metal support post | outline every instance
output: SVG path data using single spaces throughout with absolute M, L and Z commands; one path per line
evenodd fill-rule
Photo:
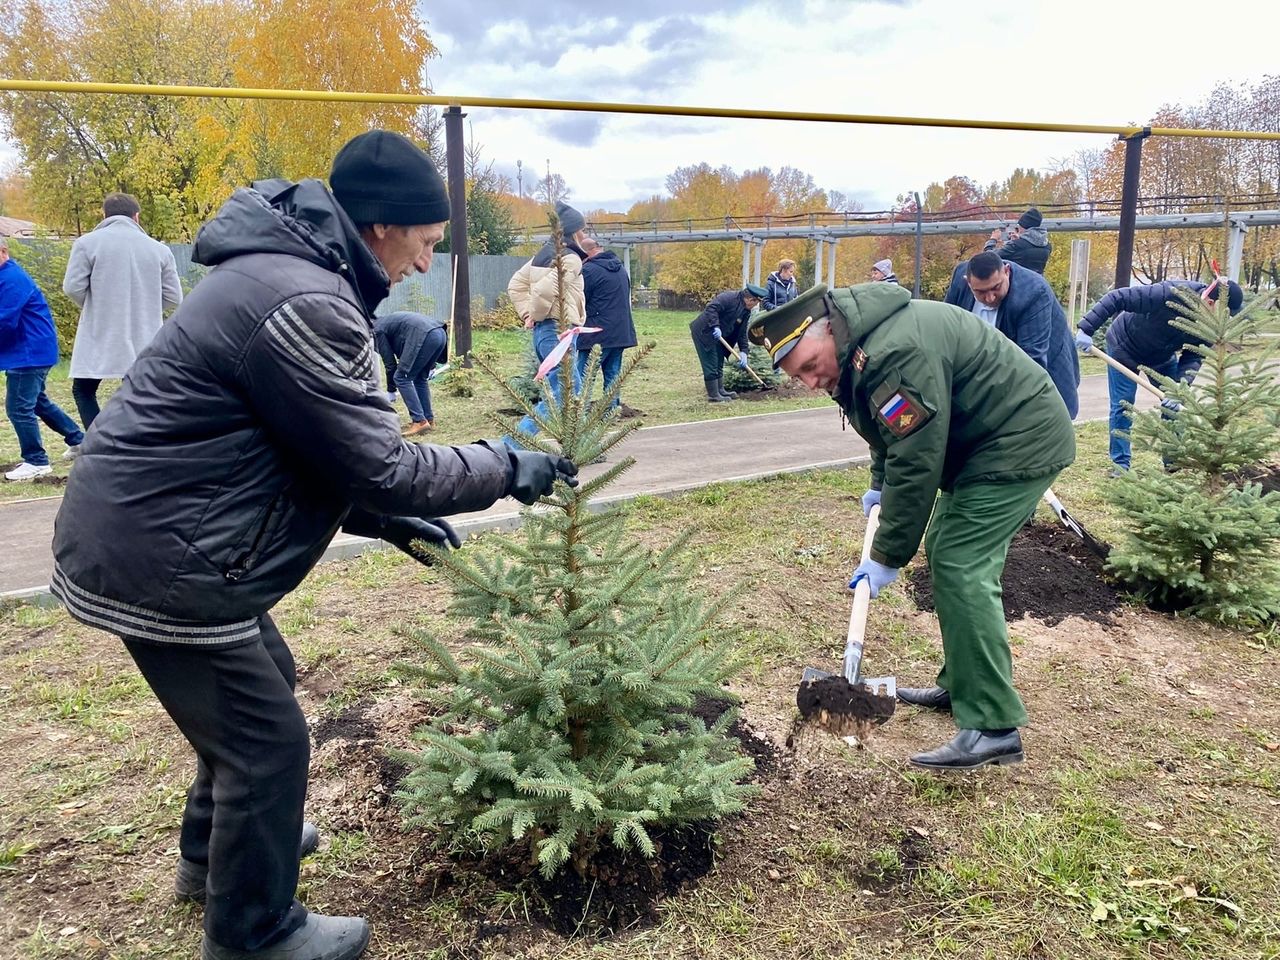
M 631 246 L 628 245 L 623 248 L 623 260 L 624 270 L 629 281 L 631 277 Z
M 454 346 L 457 356 L 455 363 L 460 359 L 463 367 L 471 367 L 469 356 L 472 346 L 466 200 L 465 191 L 465 146 L 462 121 L 465 116 L 460 107 L 454 105 L 445 111 L 448 188 L 450 203 L 450 243 L 455 281 L 451 306 L 454 325 Z
M 823 278 L 823 265 L 824 241 L 821 237 L 815 240 L 815 274 L 814 281 L 815 285 L 821 283 Z
M 745 287 L 750 281 L 750 267 L 751 245 L 750 237 L 742 238 L 743 247 L 742 270 L 742 287 Z
M 827 284 L 829 289 L 835 289 L 837 250 L 838 240 L 833 238 L 830 242 L 828 260 L 828 277 Z
M 1072 240 L 1069 269 L 1069 303 L 1066 317 L 1069 327 L 1074 328 L 1077 317 L 1077 308 L 1082 314 L 1088 305 L 1088 276 L 1090 245 L 1089 239 Z
M 1242 264 L 1244 243 L 1247 229 L 1246 225 L 1238 220 L 1232 218 L 1230 222 L 1229 243 L 1226 277 L 1231 280 L 1239 281 Z
M 1125 155 L 1115 277 L 1115 288 L 1127 287 L 1131 283 L 1134 239 L 1138 194 L 1140 186 L 1141 153 L 1144 140 L 1151 135 L 1151 128 L 1147 127 L 1142 131 L 1125 138 Z
M 923 213 L 920 197 L 918 193 L 913 193 L 916 213 L 915 260 L 914 268 L 913 297 L 918 300 L 921 296 L 921 279 L 923 254 L 922 245 Z
M 762 256 L 764 241 L 758 241 L 755 245 L 754 272 L 754 283 L 758 285 L 761 283 L 762 261 Z

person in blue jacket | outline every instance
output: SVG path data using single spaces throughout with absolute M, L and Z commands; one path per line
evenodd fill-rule
M 724 291 L 713 298 L 690 325 L 691 336 L 700 362 L 708 401 L 714 403 L 724 402 L 736 399 L 736 392 L 724 390 L 722 383 L 724 359 L 731 352 L 721 343 L 721 339 L 737 347 L 739 368 L 746 369 L 748 365 L 748 351 L 747 328 L 751 312 L 766 298 L 767 290 L 759 285 L 747 284 L 744 288 Z
M 429 381 L 436 366 L 448 360 L 448 333 L 443 319 L 413 312 L 396 312 L 375 319 L 373 327 L 375 348 L 383 362 L 389 401 L 394 404 L 397 395 L 404 399 L 412 423 L 401 433 L 406 437 L 418 436 L 434 428 L 434 418 Z
M 1071 330 L 1061 306 L 1048 283 L 1041 275 L 1016 264 L 1004 262 L 995 252 L 983 252 L 957 266 L 944 302 L 969 310 L 1009 338 L 1048 373 L 1072 418 L 1078 414 L 1079 361 L 1073 346 Z
M 77 425 L 45 392 L 46 377 L 59 358 L 57 335 L 48 303 L 36 284 L 16 261 L 11 260 L 7 240 L 0 236 L 0 369 L 6 373 L 6 413 L 18 438 L 22 462 L 3 476 L 10 481 L 29 480 L 52 473 L 47 452 L 42 443 L 39 420 L 64 437 L 68 446 L 64 459 L 74 459 L 85 436 Z
M 1081 320 L 1075 341 L 1082 352 L 1089 353 L 1097 332 L 1105 327 L 1106 351 L 1111 357 L 1131 370 L 1146 366 L 1152 373 L 1191 384 L 1202 362 L 1202 357 L 1188 346 L 1204 343 L 1170 323 L 1179 317 L 1169 303 L 1175 299 L 1173 290 L 1180 287 L 1193 291 L 1211 301 L 1217 301 L 1224 285 L 1228 290 L 1228 308 L 1234 316 L 1243 305 L 1243 291 L 1237 282 L 1222 279 L 1210 285 L 1197 281 L 1170 281 L 1149 285 L 1118 288 L 1104 295 Z M 1108 366 L 1110 440 L 1109 455 L 1113 465 L 1113 475 L 1131 466 L 1130 417 L 1125 404 L 1132 404 L 1136 397 L 1137 384 Z M 1171 399 L 1162 404 L 1165 414 L 1176 414 L 1178 405 Z M 1149 373 L 1150 382 L 1157 383 L 1156 378 Z
M 599 368 L 603 375 L 605 392 L 610 390 L 620 374 L 623 351 L 638 344 L 632 313 L 630 279 L 618 257 L 591 238 L 586 238 L 581 249 L 588 255 L 582 266 L 586 311 L 586 327 L 601 327 L 601 333 L 579 333 L 576 339 L 576 380 L 582 389 L 590 391 L 592 385 L 583 383 L 592 348 L 600 347 Z M 620 395 L 612 401 L 615 408 L 621 408 Z

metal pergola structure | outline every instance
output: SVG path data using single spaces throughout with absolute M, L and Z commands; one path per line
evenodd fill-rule
M 677 229 L 663 228 L 618 230 L 602 228 L 589 231 L 600 243 L 623 251 L 624 264 L 629 276 L 631 251 L 636 245 L 706 241 L 737 241 L 743 244 L 742 283 L 759 283 L 762 271 L 762 249 L 765 242 L 782 239 L 800 239 L 816 243 L 814 282 L 835 283 L 835 250 L 839 239 L 853 237 L 916 235 L 920 236 L 986 234 L 1009 225 L 1008 219 L 985 218 L 973 220 L 899 221 L 860 221 L 856 219 L 813 226 L 786 224 L 776 226 L 728 227 L 724 229 Z M 1135 230 L 1188 228 L 1192 229 L 1231 228 L 1226 273 L 1232 279 L 1238 279 L 1246 233 L 1249 227 L 1280 225 L 1280 209 L 1223 212 L 1200 212 L 1136 215 L 1133 226 Z M 1042 227 L 1051 232 L 1092 232 L 1119 231 L 1123 217 L 1105 216 L 1044 218 Z M 546 234 L 532 237 L 532 241 L 545 242 Z
M 454 96 L 419 93 L 219 87 L 185 85 L 0 78 L 0 91 L 39 93 L 185 97 L 306 102 L 381 103 L 444 106 L 449 172 L 461 171 L 464 145 L 462 129 L 463 107 L 602 113 L 657 116 L 723 118 L 1004 131 L 1085 133 L 1115 136 L 1126 145 L 1120 213 L 1112 227 L 1079 227 L 1074 229 L 1117 229 L 1116 286 L 1126 286 L 1130 279 L 1142 145 L 1150 137 L 1280 141 L 1280 131 L 1251 131 L 1122 125 L 854 114 L 846 113 L 521 98 Z M 464 355 L 471 349 L 469 278 L 465 256 L 455 252 L 455 336 L 457 352 Z M 465 202 L 452 202 L 451 235 L 457 240 L 466 236 Z M 827 232 L 818 240 L 823 245 L 836 242 L 842 236 L 878 234 L 841 234 Z M 924 229 L 918 220 L 906 229 L 922 238 Z M 744 266 L 751 249 L 745 238 L 734 237 L 744 241 Z M 460 199 L 463 190 L 451 186 L 451 193 Z M 1005 221 L 970 221 L 1001 226 Z

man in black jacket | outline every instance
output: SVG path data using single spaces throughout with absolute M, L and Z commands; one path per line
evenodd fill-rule
M 629 277 L 620 259 L 593 239 L 587 237 L 582 248 L 587 256 L 582 265 L 586 312 L 585 326 L 602 328 L 600 333 L 579 333 L 576 339 L 576 382 L 589 396 L 593 385 L 583 381 L 593 347 L 600 347 L 599 368 L 603 375 L 605 394 L 611 390 L 620 373 L 623 350 L 638 345 L 631 307 L 631 290 Z M 614 398 L 612 406 L 619 409 L 622 405 L 620 396 Z
M 1042 226 L 1043 219 L 1040 211 L 1033 207 L 1022 214 L 1011 232 L 1008 240 L 1002 243 L 1002 231 L 998 228 L 994 230 L 984 246 L 984 251 L 997 251 L 1002 259 L 1043 275 L 1052 249 L 1045 230 Z
M 1118 288 L 1104 295 L 1081 320 L 1076 340 L 1081 351 L 1088 353 L 1099 330 L 1106 326 L 1106 352 L 1133 372 L 1144 366 L 1154 373 L 1191 384 L 1202 362 L 1202 357 L 1188 346 L 1202 342 L 1171 324 L 1179 317 L 1170 304 L 1177 286 L 1193 291 L 1214 302 L 1225 286 L 1228 290 L 1228 307 L 1232 314 L 1238 313 L 1243 303 L 1243 291 L 1236 282 L 1221 279 L 1210 285 L 1195 281 L 1168 281 L 1156 284 Z M 1110 438 L 1109 455 L 1113 464 L 1112 475 L 1128 470 L 1131 464 L 1130 417 L 1126 404 L 1132 404 L 1136 397 L 1137 384 L 1108 366 L 1108 387 L 1110 406 Z M 1167 414 L 1176 413 L 1177 403 L 1167 399 L 1163 405 Z M 1148 373 L 1151 383 L 1157 383 L 1156 378 Z
M 747 322 L 753 309 L 761 304 L 768 292 L 756 284 L 748 284 L 740 290 L 727 290 L 715 296 L 690 324 L 690 332 L 701 367 L 708 401 L 715 403 L 724 402 L 736 399 L 737 393 L 723 389 L 722 383 L 724 359 L 731 352 L 719 341 L 724 340 L 738 348 L 738 365 L 744 369 L 748 366 Z
M 363 919 L 310 915 L 295 898 L 299 856 L 316 847 L 316 831 L 302 820 L 310 748 L 306 722 L 293 694 L 295 663 L 267 611 L 307 575 L 339 528 L 408 549 L 412 539 L 458 546 L 458 537 L 440 515 L 484 508 L 508 494 L 528 504 L 577 472 L 572 462 L 531 452 L 507 452 L 498 442 L 446 447 L 408 444 L 374 370 L 371 314 L 393 283 L 428 268 L 450 210 L 443 182 L 426 154 L 398 134 L 375 131 L 354 138 L 336 156 L 329 183 L 265 181 L 237 191 L 197 236 L 192 260 L 213 267 L 138 359 L 98 419 L 71 478 L 55 526 L 52 589 L 76 619 L 120 635 L 144 677 L 199 757 L 182 824 L 177 892 L 181 899 L 205 900 L 203 960 L 348 960 L 363 952 L 370 932 Z

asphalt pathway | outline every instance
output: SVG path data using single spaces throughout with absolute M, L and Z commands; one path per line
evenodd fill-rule
M 610 457 L 633 456 L 637 463 L 611 486 L 606 502 L 630 499 L 639 495 L 669 496 L 717 482 L 735 481 L 865 463 L 868 458 L 867 446 L 851 428 L 842 429 L 838 409 L 833 405 L 819 408 L 637 429 Z M 0 598 L 45 595 L 52 566 L 51 543 L 54 519 L 62 499 L 58 496 L 0 504 Z M 487 510 L 449 518 L 461 532 L 513 528 L 519 524 L 519 504 L 505 499 Z M 1081 380 L 1079 422 L 1107 417 L 1106 376 L 1092 376 Z M 326 555 L 327 559 L 349 557 L 381 544 L 339 533 Z M 1139 390 L 1139 408 L 1154 405 L 1149 395 Z M 583 474 L 589 478 L 608 466 L 585 467 Z

